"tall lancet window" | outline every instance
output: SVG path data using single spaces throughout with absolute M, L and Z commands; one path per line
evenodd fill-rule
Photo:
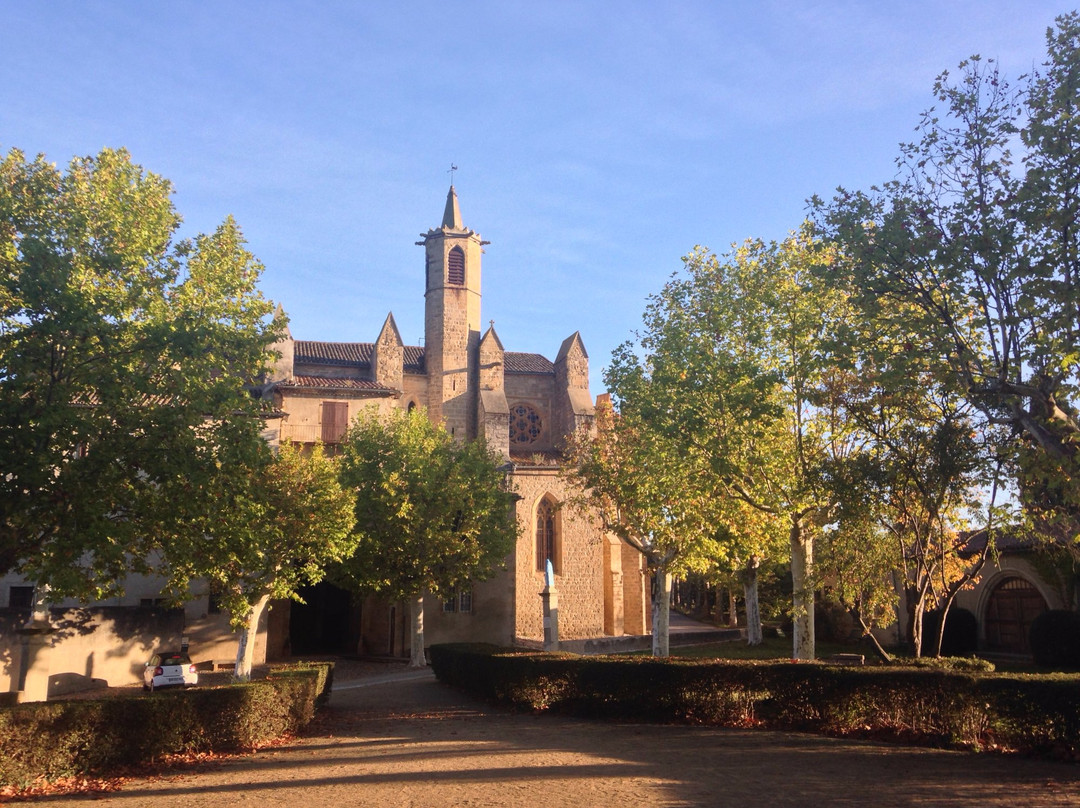
M 459 247 L 455 246 L 449 251 L 448 258 L 448 268 L 447 279 L 449 284 L 461 286 L 465 284 L 465 255 L 463 250 Z
M 556 573 L 561 568 L 557 557 L 555 508 L 551 500 L 545 497 L 539 505 L 537 510 L 535 535 L 536 543 L 536 569 L 541 572 L 546 570 L 546 563 L 550 559 Z

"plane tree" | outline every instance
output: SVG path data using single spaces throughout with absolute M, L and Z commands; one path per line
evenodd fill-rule
M 1011 85 L 992 61 L 974 57 L 962 63 L 956 76 L 943 72 L 933 89 L 940 108 L 927 111 L 918 125 L 919 140 L 901 147 L 896 179 L 865 192 L 841 190 L 828 204 L 817 201 L 817 222 L 850 258 L 850 288 L 859 292 L 862 306 L 888 300 L 909 308 L 915 348 L 932 353 L 987 424 L 1005 427 L 1005 452 L 1019 451 L 1019 493 L 1026 506 L 1075 518 L 1080 502 L 1080 421 L 1077 395 L 1080 360 L 1080 114 L 1080 14 L 1062 14 L 1047 32 L 1047 59 L 1043 65 Z
M 519 529 L 513 511 L 515 501 L 498 458 L 482 441 L 458 442 L 421 410 L 395 410 L 383 416 L 373 409 L 361 414 L 350 428 L 342 448 L 340 478 L 343 486 L 355 495 L 355 551 L 332 569 L 335 580 L 353 591 L 409 601 L 412 630 L 411 666 L 425 666 L 423 623 L 424 595 L 447 595 L 496 574 L 515 545 Z
M 40 156 L 30 161 L 17 149 L 0 158 L 0 468 L 0 571 L 14 571 L 56 596 L 93 600 L 119 593 L 129 572 L 152 572 L 151 556 L 167 561 L 173 547 L 155 544 L 155 536 L 202 529 L 195 499 L 176 498 L 167 509 L 160 508 L 159 492 L 180 480 L 196 486 L 214 479 L 229 462 L 246 463 L 260 452 L 262 403 L 248 395 L 244 386 L 263 372 L 278 325 L 256 285 L 263 267 L 246 248 L 237 224 L 229 217 L 211 234 L 177 240 L 180 218 L 172 203 L 170 182 L 135 165 L 126 151 L 106 149 L 96 156 L 76 158 L 62 171 Z
M 690 570 L 702 571 L 725 555 L 727 546 L 714 540 L 718 502 L 708 469 L 693 453 L 687 453 L 649 418 L 648 412 L 659 403 L 650 397 L 661 394 L 631 357 L 628 346 L 621 346 L 604 378 L 617 397 L 618 412 L 609 399 L 598 402 L 594 426 L 576 432 L 567 448 L 567 462 L 563 474 L 579 487 L 578 499 L 596 509 L 606 528 L 644 556 L 651 579 L 652 655 L 665 658 L 670 652 L 669 623 L 672 577 Z
M 838 504 L 838 514 L 829 532 L 827 569 L 835 591 L 852 608 L 868 637 L 888 604 L 903 594 L 909 613 L 898 618 L 909 623 L 916 656 L 922 654 L 924 613 L 934 608 L 943 614 L 933 645 L 939 652 L 945 618 L 957 594 L 975 579 L 994 550 L 994 532 L 1003 514 L 995 501 L 1008 457 L 1001 454 L 1009 436 L 980 415 L 934 349 L 933 336 L 918 331 L 919 315 L 905 301 L 863 298 L 829 350 L 835 361 L 832 393 L 862 450 L 829 464 L 827 475 Z M 820 280 L 859 298 L 847 285 L 851 276 L 835 267 Z M 987 528 L 985 542 L 976 547 L 967 540 L 973 525 Z M 968 337 L 976 345 L 977 333 Z
M 309 450 L 286 441 L 275 453 L 267 448 L 255 459 L 223 464 L 220 474 L 194 482 L 178 480 L 158 490 L 160 507 L 168 511 L 179 496 L 188 499 L 193 517 L 179 531 L 157 536 L 166 563 L 158 571 L 166 580 L 164 594 L 177 602 L 190 598 L 192 580 L 203 582 L 229 616 L 232 627 L 239 635 L 235 673 L 239 680 L 250 679 L 257 629 L 271 599 L 298 599 L 298 589 L 322 581 L 329 565 L 346 559 L 355 547 L 353 493 L 340 484 L 337 459 L 325 456 L 321 445 Z
M 758 535 L 786 534 L 793 581 L 793 652 L 796 658 L 814 658 L 813 606 L 814 602 L 813 543 L 833 504 L 822 474 L 826 461 L 850 451 L 848 430 L 835 405 L 825 394 L 832 365 L 828 352 L 830 330 L 847 315 L 845 295 L 815 279 L 815 268 L 835 262 L 835 251 L 805 227 L 781 243 L 749 241 L 721 258 L 699 247 L 684 259 L 684 269 L 650 300 L 639 341 L 642 358 L 630 350 L 623 353 L 626 366 L 648 376 L 652 385 L 667 391 L 661 407 L 652 408 L 647 416 L 689 455 L 701 458 L 716 480 L 719 495 L 752 510 L 767 525 Z

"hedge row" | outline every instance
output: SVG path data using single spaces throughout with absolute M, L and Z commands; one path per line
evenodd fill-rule
M 977 749 L 992 749 L 1080 760 L 1080 677 L 1073 675 L 1014 675 L 913 667 L 844 667 L 810 663 L 656 659 L 644 657 L 590 657 L 516 652 L 491 646 L 443 645 L 431 647 L 430 661 L 439 680 L 517 708 L 620 720 L 696 723 L 729 726 L 804 730 L 841 735 L 859 735 Z
M 311 721 L 317 708 L 328 699 L 332 680 L 332 663 L 273 668 L 266 679 L 225 687 L 163 692 L 137 698 L 114 698 L 31 703 L 0 709 L 0 785 L 24 788 L 40 780 L 50 781 L 75 775 L 106 775 L 124 767 L 150 762 L 175 754 L 249 749 L 298 730 Z

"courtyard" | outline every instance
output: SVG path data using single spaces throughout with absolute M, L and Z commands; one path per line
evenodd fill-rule
M 513 714 L 474 700 L 437 682 L 431 672 L 410 670 L 401 665 L 361 666 L 339 665 L 331 704 L 299 740 L 253 754 L 190 764 L 150 776 L 125 779 L 118 791 L 39 798 L 41 804 L 136 806 L 163 804 L 200 808 L 224 805 L 305 806 L 597 806 L 634 804 L 657 806 L 959 806 L 1074 806 L 1080 803 L 1080 768 L 1069 764 L 821 737 L 805 734 L 701 727 L 600 723 L 549 715 Z

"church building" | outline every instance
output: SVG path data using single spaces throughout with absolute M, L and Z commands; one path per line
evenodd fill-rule
M 572 505 L 559 471 L 564 437 L 592 423 L 594 409 L 588 385 L 588 357 L 579 332 L 566 337 L 552 360 L 541 354 L 506 351 L 493 325 L 481 332 L 481 261 L 487 241 L 463 224 L 455 188 L 450 187 L 441 224 L 421 235 L 424 258 L 425 331 L 423 346 L 405 345 L 390 313 L 372 342 L 328 342 L 293 338 L 290 332 L 275 346 L 281 356 L 264 391 L 282 417 L 268 426 L 268 440 L 332 446 L 343 439 L 350 422 L 364 409 L 422 408 L 460 441 L 482 437 L 503 458 L 514 493 L 521 536 L 502 573 L 446 600 L 429 599 L 425 604 L 425 642 L 483 641 L 507 645 L 540 642 L 543 638 L 541 593 L 547 559 L 552 562 L 559 599 L 559 634 L 562 641 L 647 633 L 648 583 L 640 554 L 605 532 L 595 514 Z M 407 607 L 370 598 L 359 604 L 325 584 L 303 593 L 308 605 L 280 603 L 271 613 L 266 646 L 269 659 L 290 653 L 335 652 L 400 655 L 408 654 Z

